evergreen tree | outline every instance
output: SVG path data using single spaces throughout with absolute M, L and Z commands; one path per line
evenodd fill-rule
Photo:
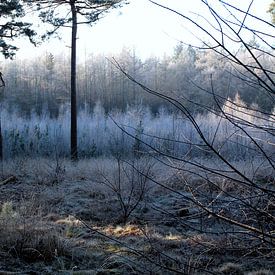
M 21 36 L 27 36 L 33 44 L 35 43 L 34 39 L 35 33 L 31 28 L 32 24 L 22 21 L 22 19 L 25 15 L 24 5 L 18 0 L 11 0 L 7 1 L 1 1 L 0 4 L 0 52 L 7 58 L 11 58 L 15 55 L 15 51 L 19 49 L 11 43 L 14 38 Z
M 33 1 L 25 0 L 30 5 L 35 6 L 38 11 L 43 22 L 50 23 L 54 28 L 46 33 L 49 36 L 55 33 L 61 27 L 71 27 L 71 157 L 74 161 L 78 158 L 77 147 L 77 107 L 76 84 L 76 54 L 77 44 L 76 46 L 78 25 L 81 24 L 89 24 L 91 25 L 97 21 L 111 8 L 116 8 L 122 4 L 123 0 L 91 0 L 87 1 L 71 0 L 60 0 L 46 1 L 42 0 L 38 1 Z

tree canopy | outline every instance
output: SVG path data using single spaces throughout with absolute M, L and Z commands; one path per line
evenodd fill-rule
M 86 1 L 72 0 L 69 1 L 65 0 L 61 0 L 45 1 L 47 0 L 35 1 L 25 0 L 26 3 L 31 6 L 39 12 L 39 16 L 44 23 L 48 23 L 54 27 L 47 31 L 43 38 L 53 34 L 61 27 L 71 27 L 73 19 L 72 6 L 75 8 L 76 13 L 80 20 L 77 24 L 92 24 L 96 22 L 111 8 L 116 8 L 120 6 L 123 1 L 121 0 L 90 0 Z
M 20 36 L 27 36 L 33 44 L 34 42 L 35 44 L 34 37 L 36 33 L 32 28 L 32 24 L 27 22 L 22 21 L 25 15 L 25 11 L 24 6 L 22 2 L 18 0 L 10 0 L 8 1 L 1 1 L 0 6 L 0 52 L 7 58 L 12 58 L 15 54 L 18 49 L 12 42 L 13 39 Z
M 39 12 L 39 16 L 44 23 L 49 23 L 53 28 L 48 31 L 43 38 L 50 36 L 56 33 L 60 27 L 67 27 L 71 28 L 71 75 L 70 79 L 71 85 L 71 159 L 76 160 L 78 156 L 77 147 L 77 104 L 76 81 L 76 70 L 77 32 L 79 24 L 92 24 L 100 19 L 105 12 L 112 8 L 118 8 L 124 0 L 91 0 L 87 1 L 73 0 L 68 1 L 66 0 L 54 0 L 50 2 L 45 0 L 39 1 L 33 1 L 27 0 L 26 2 L 33 7 Z

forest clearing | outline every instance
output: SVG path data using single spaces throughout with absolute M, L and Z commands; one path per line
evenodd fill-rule
M 273 275 L 275 270 L 275 77 L 274 46 L 275 0 L 245 0 L 238 4 L 232 0 L 195 0 L 190 4 L 172 0 L 111 0 L 97 1 L 61 0 L 45 1 L 12 0 L 0 2 L 0 51 L 4 58 L 0 62 L 0 274 L 62 274 L 67 275 L 98 274 L 184 274 Z M 26 49 L 23 38 L 28 39 L 30 53 L 20 57 L 20 48 Z M 47 44 L 47 49 L 36 56 L 33 45 L 37 46 Z M 126 38 L 140 37 L 144 45 L 128 43 Z M 120 51 L 113 50 L 118 42 L 122 42 Z M 90 43 L 84 49 L 82 37 Z M 102 40 L 98 52 L 93 46 Z M 113 46 L 108 54 L 103 49 L 107 46 Z M 143 55 L 150 47 L 154 50 L 151 54 Z M 167 50 L 155 55 L 164 45 Z M 63 45 L 55 37 L 67 42 Z M 164 39 L 167 26 L 169 34 Z

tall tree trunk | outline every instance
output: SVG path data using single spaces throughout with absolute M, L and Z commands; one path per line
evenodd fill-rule
M 3 108 L 4 92 L 5 84 L 2 77 L 2 73 L 0 71 L 0 78 L 2 82 L 2 86 L 3 85 L 0 92 L 0 162 L 4 161 L 3 160 L 3 142 L 2 125 L 2 112 Z
M 0 115 L 0 161 L 3 161 L 3 145 L 2 132 L 1 117 Z
M 73 160 L 77 160 L 78 158 L 77 141 L 77 110 L 76 89 L 76 50 L 77 28 L 77 14 L 75 4 L 75 0 L 71 0 L 70 3 L 71 7 L 72 19 L 72 26 L 71 47 L 71 159 Z

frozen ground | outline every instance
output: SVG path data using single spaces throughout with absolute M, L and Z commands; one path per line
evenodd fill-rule
M 221 213 L 227 211 L 230 217 L 238 216 L 240 221 L 249 219 L 250 212 L 244 208 L 239 210 L 237 202 L 226 194 L 243 196 L 247 189 L 237 189 L 235 182 L 225 182 L 216 177 L 211 180 L 211 184 L 193 173 L 169 168 L 158 162 L 146 159 L 125 162 L 121 160 L 103 158 L 82 160 L 73 164 L 65 160 L 40 159 L 19 159 L 2 163 L 0 190 L 0 274 L 177 274 L 274 274 L 274 243 L 267 245 L 253 236 L 249 236 L 237 227 L 225 223 L 206 213 L 188 199 L 198 198 L 207 204 L 207 198 L 215 196 L 215 202 L 210 206 L 218 208 Z M 265 186 L 274 186 L 274 179 L 271 172 L 263 170 L 257 172 L 257 176 Z M 274 216 L 274 201 L 261 202 Z M 274 224 L 269 225 L 274 233 Z M 224 192 L 220 192 L 217 186 L 221 187 Z

